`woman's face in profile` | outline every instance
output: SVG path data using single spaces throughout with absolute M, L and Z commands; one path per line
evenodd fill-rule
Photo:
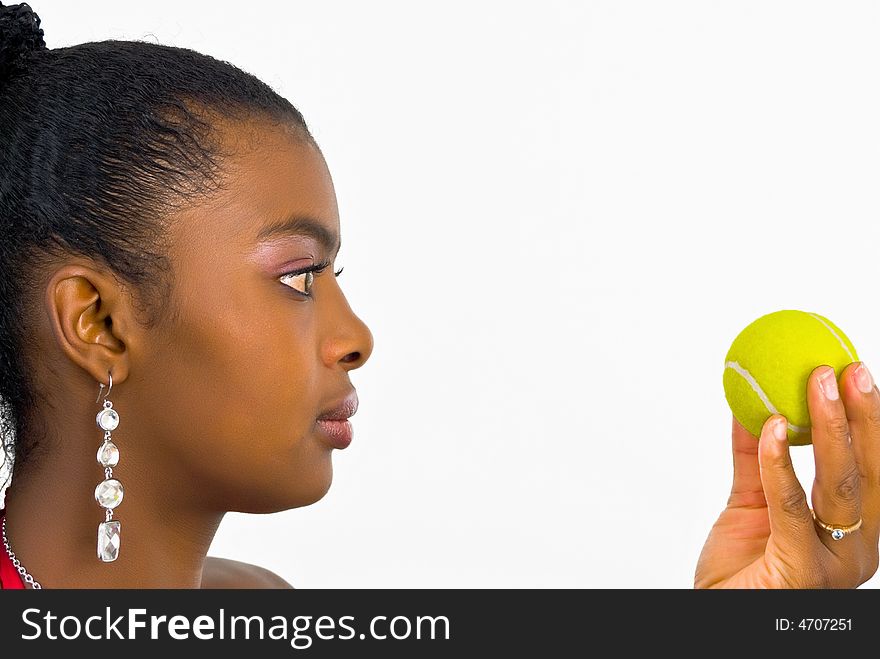
M 188 475 L 202 501 L 193 504 L 243 512 L 272 512 L 315 502 L 327 492 L 332 480 L 331 452 L 337 445 L 316 420 L 354 391 L 348 373 L 368 360 L 373 344 L 371 332 L 349 306 L 337 280 L 335 258 L 341 235 L 335 191 L 326 163 L 316 146 L 283 126 L 254 122 L 229 125 L 221 130 L 234 155 L 222 163 L 227 185 L 203 204 L 178 214 L 173 224 L 171 258 L 174 274 L 175 303 L 180 310 L 171 321 L 143 336 L 142 354 L 132 354 L 131 376 L 153 387 L 149 395 L 128 402 L 130 421 L 153 429 L 151 441 L 161 445 L 155 461 L 169 460 L 168 468 L 154 462 L 157 473 Z M 295 218 L 309 218 L 319 229 L 319 236 L 273 227 Z M 321 273 L 285 275 L 326 261 L 328 265 Z

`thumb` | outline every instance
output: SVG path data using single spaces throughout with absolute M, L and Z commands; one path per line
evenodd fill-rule
M 767 501 L 771 535 L 780 549 L 794 552 L 804 550 L 813 538 L 817 539 L 805 493 L 796 476 L 791 460 L 787 435 L 787 421 L 785 417 L 775 414 L 765 421 L 759 441 L 758 452 L 761 479 Z

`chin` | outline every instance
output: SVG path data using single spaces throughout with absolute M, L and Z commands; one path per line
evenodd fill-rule
M 243 498 L 232 508 L 238 512 L 262 514 L 280 512 L 291 509 L 310 505 L 322 499 L 328 492 L 332 483 L 332 464 L 329 457 L 317 464 L 302 466 L 298 469 L 260 484 L 254 483 L 249 487 L 243 489 Z
M 249 503 L 231 508 L 237 512 L 256 514 L 276 513 L 313 504 L 322 499 L 329 490 L 331 484 L 329 479 L 326 483 L 313 485 L 307 488 L 300 486 L 296 490 L 273 495 L 267 492 L 264 496 L 256 500 L 252 498 Z
M 291 507 L 300 507 L 310 505 L 322 499 L 327 493 L 331 487 L 333 476 L 332 463 L 328 455 L 327 460 L 307 471 L 301 469 L 298 476 L 294 477 L 292 484 L 294 485 L 293 500 Z
M 300 507 L 310 505 L 319 501 L 326 495 L 330 488 L 332 481 L 331 477 L 323 486 L 312 491 L 308 497 L 305 497 L 299 505 Z

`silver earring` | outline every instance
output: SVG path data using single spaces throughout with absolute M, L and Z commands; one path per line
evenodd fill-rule
M 103 403 L 103 409 L 96 414 L 96 422 L 98 427 L 105 431 L 104 440 L 97 452 L 97 461 L 105 468 L 105 480 L 98 484 L 95 490 L 95 498 L 98 504 L 106 509 L 106 520 L 98 525 L 97 540 L 97 554 L 99 559 L 105 562 L 115 561 L 119 554 L 121 523 L 117 520 L 112 520 L 114 510 L 123 500 L 123 488 L 121 482 L 112 477 L 112 469 L 119 462 L 119 450 L 111 440 L 111 433 L 119 424 L 119 415 L 113 408 L 113 403 L 107 399 L 112 388 L 112 373 L 108 372 L 109 378 L 109 387 Z M 100 383 L 98 401 L 105 385 Z

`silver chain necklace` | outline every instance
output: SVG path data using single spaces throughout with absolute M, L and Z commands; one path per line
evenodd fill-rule
M 2 534 L 4 546 L 13 564 L 26 582 L 31 583 L 34 589 L 42 589 L 42 587 L 24 567 L 16 557 L 10 546 L 6 532 L 6 517 L 4 514 L 2 524 Z

